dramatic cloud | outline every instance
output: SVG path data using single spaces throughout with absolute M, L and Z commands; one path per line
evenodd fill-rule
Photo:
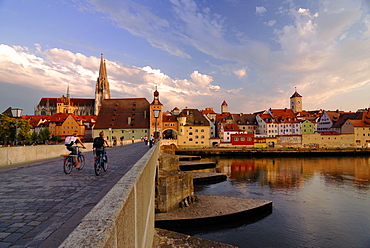
M 42 88 L 54 93 L 65 94 L 67 87 L 70 86 L 71 97 L 93 97 L 100 63 L 100 58 L 83 56 L 81 53 L 73 54 L 72 52 L 61 49 L 50 49 L 43 51 L 39 50 L 41 56 L 32 55 L 27 52 L 30 49 L 23 47 L 12 47 L 0 44 L 0 81 L 12 84 L 26 85 L 36 88 Z M 220 87 L 212 84 L 212 77 L 195 71 L 190 75 L 191 80 L 181 79 L 172 79 L 163 73 L 158 69 L 153 69 L 148 66 L 141 68 L 123 65 L 118 63 L 106 60 L 106 65 L 109 79 L 112 98 L 139 97 L 145 97 L 150 101 L 153 97 L 153 93 L 157 85 L 161 95 L 161 101 L 166 104 L 167 108 L 171 109 L 177 106 L 183 108 L 191 103 L 193 108 L 203 104 L 203 101 L 208 102 L 219 94 L 223 96 L 227 96 L 228 92 L 218 93 Z

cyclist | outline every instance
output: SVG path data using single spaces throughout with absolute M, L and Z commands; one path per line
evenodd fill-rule
M 77 155 L 77 145 L 73 145 L 78 143 L 81 144 L 82 147 L 86 149 L 85 145 L 83 143 L 78 136 L 78 132 L 76 131 L 74 131 L 72 135 L 73 136 L 67 136 L 65 140 L 65 143 L 67 150 L 71 151 L 72 156 L 73 155 Z M 79 168 L 79 164 L 77 156 L 75 158 L 74 156 L 75 166 L 77 168 Z
M 101 155 L 99 154 L 104 154 L 104 145 L 105 143 L 108 148 L 109 146 L 108 142 L 106 138 L 104 138 L 104 133 L 102 130 L 99 134 L 99 137 L 94 138 L 93 144 L 93 148 L 97 149 L 96 150 L 96 156 L 98 157 Z

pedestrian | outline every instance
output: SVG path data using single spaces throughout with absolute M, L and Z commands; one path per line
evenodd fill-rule
M 154 138 L 152 134 L 149 138 L 149 148 L 151 148 L 152 147 L 154 143 Z
M 121 146 L 123 146 L 123 142 L 124 138 L 122 135 L 120 138 L 120 142 Z
M 132 142 L 133 145 L 135 141 L 135 140 L 134 136 L 132 136 L 132 140 L 131 138 Z

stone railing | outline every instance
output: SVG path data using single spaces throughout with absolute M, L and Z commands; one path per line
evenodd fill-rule
M 0 166 L 4 166 L 11 165 L 19 163 L 30 162 L 45 159 L 57 157 L 64 154 L 66 155 L 69 153 L 64 144 L 58 145 L 46 145 L 28 146 L 0 147 Z M 86 149 L 80 150 L 83 152 L 87 152 L 92 150 L 92 143 L 85 143 Z M 132 144 L 132 140 L 126 140 L 121 144 L 126 145 Z M 135 143 L 142 141 L 138 139 L 139 140 L 135 140 Z M 121 146 L 120 142 L 118 142 L 117 146 Z
M 92 210 L 87 214 L 76 228 L 59 247 L 134 247 L 152 247 L 155 229 L 154 225 L 155 217 L 155 185 L 156 169 L 158 164 L 159 148 L 158 143 L 146 153 L 120 180 Z
M 10 165 L 19 163 L 30 162 L 45 159 L 56 157 L 58 157 L 63 154 L 67 154 L 69 153 L 65 146 L 66 145 L 46 145 L 28 146 L 6 147 L 0 147 L 0 166 Z M 91 151 L 92 147 L 92 143 L 88 143 L 84 145 L 88 148 L 85 150 L 80 151 Z

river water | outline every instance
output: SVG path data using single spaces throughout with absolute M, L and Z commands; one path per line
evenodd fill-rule
M 370 247 L 370 157 L 290 158 L 267 158 L 211 157 L 202 159 L 202 161 L 214 161 L 218 164 L 216 169 L 204 170 L 226 173 L 229 179 L 219 183 L 195 186 L 195 194 L 221 195 L 269 200 L 273 202 L 273 209 L 272 213 L 254 222 L 235 223 L 219 228 L 212 228 L 200 231 L 192 230 L 187 233 L 198 237 L 242 247 Z

